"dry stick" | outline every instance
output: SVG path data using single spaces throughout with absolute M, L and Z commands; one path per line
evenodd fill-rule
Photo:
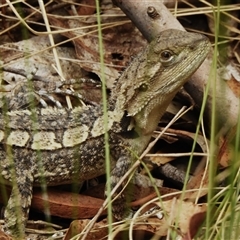
M 55 44 L 54 46 L 50 46 L 36 52 L 32 53 L 28 52 L 22 53 L 21 54 L 19 57 L 23 56 L 27 54 L 28 59 L 29 58 L 48 50 L 50 50 L 54 47 L 56 47 L 67 43 L 78 38 L 86 36 L 90 34 L 98 32 L 97 31 L 97 29 L 95 29 L 89 32 L 79 35 L 75 35 L 77 36 L 71 38 Z M 129 23 L 129 20 L 125 21 L 124 21 L 112 23 L 106 23 L 101 25 L 105 27 L 102 27 L 102 30 L 110 28 L 113 28 L 117 26 L 120 26 L 126 23 Z M 94 28 L 98 25 L 93 25 L 95 26 L 81 27 L 77 28 L 65 29 L 60 30 L 52 31 L 52 34 L 54 34 L 66 32 L 71 30 L 73 31 L 81 29 L 90 28 Z M 9 65 L 9 62 L 11 61 L 11 64 L 16 62 L 20 60 L 17 58 L 16 60 L 10 60 L 1 66 L 3 68 Z M 41 32 L 43 33 L 37 32 L 31 32 L 37 35 L 48 35 L 48 33 L 46 32 Z M 8 68 L 10 69 L 9 71 L 17 71 L 19 70 L 14 70 L 13 68 Z M 72 61 L 80 62 L 80 60 L 76 60 L 70 59 Z M 67 58 L 60 57 L 60 59 L 65 59 L 70 60 Z M 26 22 L 25 23 L 23 18 L 24 25 L 28 26 Z M 24 74 L 22 70 L 22 72 L 18 74 Z M 109 65 L 109 64 L 107 65 L 112 66 L 114 65 Z M 8 69 L 5 70 L 8 71 Z M 1 31 L 0 34 L 2 33 Z
M 150 199 L 149 202 L 147 202 L 138 209 L 135 214 L 131 220 L 129 227 L 129 232 L 132 231 L 133 231 L 133 226 L 136 221 L 135 221 L 137 217 L 140 221 L 142 216 L 140 214 L 143 210 L 144 209 L 148 206 L 152 204 L 159 206 L 159 205 L 154 203 L 159 202 L 159 197 L 155 197 L 157 198 Z M 163 196 L 160 197 L 163 199 L 170 197 L 171 198 L 181 196 L 182 192 L 181 190 L 178 191 L 166 194 Z M 190 190 L 186 190 L 185 193 L 190 193 L 200 190 L 198 189 L 188 189 Z M 217 189 L 221 190 L 221 188 L 214 188 Z M 163 211 L 165 210 L 161 207 L 161 208 Z M 207 188 L 203 189 L 206 190 L 207 190 Z
M 54 41 L 53 36 L 49 23 L 45 7 L 44 6 L 43 0 L 38 0 L 40 8 L 42 12 L 42 14 L 46 27 L 47 30 L 50 43 L 53 48 L 52 49 L 54 57 L 57 67 L 56 69 L 54 65 L 54 69 L 56 70 L 60 77 L 61 81 L 65 81 L 62 69 L 58 55 L 58 54 Z M 72 104 L 69 96 L 66 96 L 66 100 L 68 108 L 71 109 L 72 109 Z
M 160 1 L 156 3 L 157 2 L 152 2 L 148 0 L 135 1 L 123 0 L 113 0 L 114 4 L 121 8 L 122 11 L 131 19 L 133 23 L 140 31 L 143 35 L 149 42 L 157 36 L 158 36 L 161 31 L 172 28 L 180 30 L 184 30 L 184 29 L 174 16 L 170 12 Z
M 151 142 L 149 144 L 145 151 L 144 151 L 140 157 L 132 166 L 126 173 L 122 178 L 120 182 L 113 188 L 110 194 L 112 196 L 116 191 L 125 179 L 131 174 L 134 169 L 138 167 L 141 163 L 141 160 L 151 149 L 161 137 L 172 124 L 183 115 L 193 107 L 186 109 L 186 107 L 182 107 L 178 113 L 175 116 L 168 124 L 163 131 L 159 134 L 157 138 Z M 108 197 L 104 202 L 102 206 L 94 217 L 82 231 L 81 235 L 83 232 L 84 234 L 82 240 L 86 239 L 87 235 L 91 230 L 98 218 L 102 212 L 106 207 L 108 203 Z
M 193 152 L 194 153 L 190 152 L 184 152 L 182 153 L 158 153 L 150 154 L 146 154 L 146 157 L 177 157 L 192 156 L 201 156 L 205 157 L 209 155 L 207 153 Z
M 23 8 L 22 11 L 27 14 L 31 14 L 33 13 L 35 14 L 34 17 L 31 18 L 31 21 L 35 21 L 37 22 L 42 19 L 42 15 L 41 13 L 36 11 L 36 8 L 35 8 L 26 2 L 24 3 L 30 8 Z M 65 2 L 61 3 L 57 3 L 54 5 L 46 6 L 45 4 L 45 10 L 48 14 L 56 10 L 61 9 L 64 7 L 69 5 L 69 3 Z
M 200 169 L 204 166 L 205 166 L 205 170 L 201 179 L 200 185 L 199 186 L 199 190 L 195 200 L 195 204 L 197 203 L 200 197 L 201 191 L 204 185 L 204 181 L 206 181 L 207 175 L 208 174 L 209 162 L 210 158 L 209 157 L 209 153 L 210 151 L 208 141 L 205 132 L 204 124 L 203 121 L 201 121 L 203 137 L 204 137 L 206 147 L 206 151 L 208 154 L 208 156 L 207 156 L 201 160 L 194 172 L 196 174 L 198 173 L 198 169 Z
M 48 32 L 44 32 L 36 31 L 29 26 L 26 21 L 30 15 L 25 18 L 22 18 L 13 5 L 10 0 L 6 0 L 6 1 L 14 14 L 15 14 L 19 21 L 16 25 L 20 24 L 20 23 L 24 25 L 30 32 L 36 35 L 41 36 L 47 35 L 49 34 Z M 56 34 L 58 33 L 60 34 L 71 31 L 75 31 L 83 29 L 96 28 L 97 26 L 97 24 L 94 25 L 82 27 L 78 27 L 69 29 L 65 29 L 63 28 L 59 30 L 57 30 L 51 31 L 52 34 Z M 129 23 L 129 19 L 125 21 L 110 23 L 104 23 L 100 25 L 105 26 L 101 28 L 103 29 L 111 28 L 113 27 L 122 25 L 126 23 Z M 66 40 L 61 43 L 56 44 L 55 46 L 57 46 L 71 41 L 80 37 L 84 37 L 86 35 L 97 32 L 97 30 L 95 29 L 90 32 L 75 36 L 75 37 Z M 53 47 L 51 46 L 47 49 L 51 49 Z M 2 31 L 1 34 L 5 33 L 5 31 Z M 9 31 L 10 27 L 6 30 Z M 38 11 L 37 8 L 36 11 Z M 52 16 L 48 17 L 51 18 L 51 17 Z M 53 28 L 55 27 L 53 26 L 52 26 Z

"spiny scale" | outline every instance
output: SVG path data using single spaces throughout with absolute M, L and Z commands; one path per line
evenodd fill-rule
M 105 170 L 104 149 L 104 128 L 102 106 L 98 105 L 69 110 L 53 108 L 11 111 L 0 114 L 0 146 L 1 174 L 7 183 L 14 182 L 12 192 L 5 211 L 5 229 L 15 237 L 23 235 L 31 201 L 33 184 L 38 185 L 44 176 L 47 185 L 58 185 L 71 182 L 78 177 L 79 181 L 90 179 L 103 174 Z M 117 184 L 135 160 L 135 156 L 143 152 L 150 140 L 152 133 L 156 128 L 161 117 L 174 96 L 191 75 L 195 72 L 207 55 L 210 47 L 209 40 L 202 35 L 174 30 L 166 30 L 159 34 L 133 61 L 118 80 L 112 91 L 108 104 L 108 127 L 112 172 L 110 181 L 113 188 Z M 125 204 L 125 196 L 123 192 L 113 204 L 113 214 L 118 219 L 123 218 L 127 210 Z M 15 214 L 20 211 L 20 217 Z M 20 201 L 15 201 L 16 196 Z

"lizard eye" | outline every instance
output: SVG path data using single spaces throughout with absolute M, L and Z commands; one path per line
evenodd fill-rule
M 147 91 L 148 87 L 148 85 L 144 83 L 140 85 L 139 90 L 143 92 Z
M 160 53 L 161 61 L 164 62 L 170 62 L 171 61 L 173 57 L 173 53 L 172 52 L 168 50 L 165 50 Z

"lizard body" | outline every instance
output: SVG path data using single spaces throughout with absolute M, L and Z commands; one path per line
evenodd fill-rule
M 12 192 L 5 211 L 6 230 L 16 236 L 23 233 L 31 202 L 33 184 L 44 182 L 48 185 L 58 185 L 72 182 L 77 179 L 81 181 L 99 176 L 105 172 L 104 127 L 102 105 L 79 107 L 71 110 L 66 109 L 48 108 L 44 109 L 38 108 L 30 110 L 19 110 L 4 112 L 0 115 L 0 145 L 1 173 L 3 181 L 13 184 Z M 159 34 L 132 62 L 123 73 L 116 83 L 108 101 L 108 131 L 112 171 L 110 180 L 113 188 L 137 158 L 145 149 L 151 138 L 152 133 L 156 128 L 161 117 L 177 92 L 200 65 L 207 55 L 210 47 L 209 40 L 202 35 L 175 30 L 166 30 Z M 120 197 L 121 201 L 116 200 L 113 204 L 114 216 L 118 219 L 122 218 L 125 210 L 124 193 Z M 15 214 L 20 211 L 20 217 Z

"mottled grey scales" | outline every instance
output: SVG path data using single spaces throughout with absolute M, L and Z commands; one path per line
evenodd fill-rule
M 52 106 L 62 107 L 66 106 L 66 96 L 70 97 L 72 102 L 76 105 L 82 102 L 92 105 L 97 105 L 101 100 L 101 84 L 98 82 L 91 79 L 80 78 L 76 80 L 74 79 L 67 80 L 61 81 L 46 81 L 43 77 L 36 82 L 35 75 L 33 75 L 31 80 L 28 80 L 20 82 L 16 82 L 14 86 L 5 85 L 1 86 L 0 97 L 0 107 L 4 109 L 18 110 L 29 109 L 31 104 L 42 107 Z M 3 70 L 7 72 L 9 71 L 13 71 L 13 69 L 3 67 Z M 19 73 L 20 70 L 15 69 L 14 72 Z M 28 74 L 25 74 L 26 79 Z
M 12 192 L 5 211 L 5 229 L 15 237 L 23 236 L 31 202 L 32 194 L 32 187 L 39 184 L 43 178 L 47 185 L 59 185 L 76 181 L 76 176 L 79 182 L 99 176 L 105 172 L 104 127 L 102 104 L 69 109 L 60 108 L 43 108 L 10 110 L 0 115 L 0 144 L 1 174 L 5 182 L 13 185 Z M 108 103 L 108 119 L 107 130 L 109 134 L 109 141 L 112 171 L 110 180 L 112 188 L 116 185 L 141 153 L 145 150 L 151 138 L 153 132 L 157 127 L 159 121 L 174 96 L 205 59 L 210 48 L 209 40 L 203 35 L 175 30 L 167 30 L 162 32 L 140 53 L 136 56 L 117 81 L 112 90 Z M 122 219 L 127 211 L 124 191 L 113 203 L 113 214 L 116 219 Z

